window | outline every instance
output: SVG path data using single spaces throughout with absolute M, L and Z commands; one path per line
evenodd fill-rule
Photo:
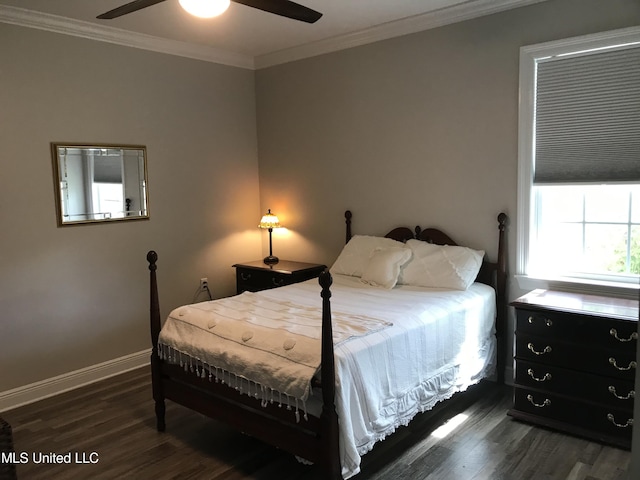
M 538 286 L 534 279 L 600 285 L 638 284 L 640 276 L 640 27 L 521 48 L 520 65 L 519 173 L 518 196 L 518 277 L 523 287 Z
M 556 186 L 534 186 L 533 191 L 534 210 L 536 214 L 532 230 L 535 236 L 532 240 L 530 252 L 530 272 L 533 276 L 542 277 L 576 276 L 596 279 L 600 277 L 615 281 L 635 280 L 640 271 L 640 185 L 560 185 Z
M 93 203 L 94 219 L 122 218 L 125 216 L 124 195 L 124 191 L 122 183 L 102 183 L 94 182 L 92 186 L 93 192 Z

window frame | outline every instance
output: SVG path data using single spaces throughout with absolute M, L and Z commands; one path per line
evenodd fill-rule
M 559 288 L 576 290 L 590 293 L 631 295 L 637 297 L 640 284 L 624 283 L 584 277 L 543 277 L 530 275 L 529 256 L 531 227 L 534 221 L 533 174 L 533 164 L 535 153 L 534 133 L 535 119 L 535 80 L 536 64 L 539 59 L 577 53 L 589 50 L 610 48 L 615 45 L 640 43 L 640 26 L 621 29 L 522 47 L 520 49 L 519 76 L 518 158 L 517 206 L 516 278 L 520 287 L 527 290 L 535 288 Z

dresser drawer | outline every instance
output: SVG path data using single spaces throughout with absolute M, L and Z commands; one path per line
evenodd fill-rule
M 595 403 L 633 413 L 634 401 L 634 383 L 630 381 L 562 368 L 557 366 L 541 364 L 522 360 L 515 360 L 515 384 L 518 386 L 571 397 L 587 402 Z
M 634 382 L 635 378 L 636 362 L 635 352 L 630 352 L 596 348 L 588 345 L 567 343 L 550 337 L 538 337 L 516 333 L 516 359 L 536 362 L 541 364 L 550 365 L 622 379 Z
M 618 351 L 635 352 L 637 347 L 637 322 L 558 312 L 547 312 L 531 310 L 517 309 L 517 316 L 516 331 L 539 336 L 548 336 L 561 340 L 584 344 L 592 344 L 604 348 L 610 348 Z
M 514 388 L 514 410 L 536 417 L 539 423 L 545 424 L 544 419 L 552 420 L 556 424 L 550 425 L 556 427 L 564 425 L 566 430 L 575 433 L 583 434 L 592 437 L 601 436 L 600 440 L 609 441 L 614 438 L 620 439 L 624 445 L 631 443 L 633 418 L 630 412 L 586 403 L 549 393 L 543 393 L 524 388 Z

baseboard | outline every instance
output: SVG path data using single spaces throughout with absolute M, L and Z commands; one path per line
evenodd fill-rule
M 149 364 L 151 349 L 141 351 L 77 370 L 0 393 L 0 412 L 5 411 L 28 404 L 114 376 Z

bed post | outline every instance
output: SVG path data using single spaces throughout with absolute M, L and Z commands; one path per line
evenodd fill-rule
M 165 404 L 162 386 L 161 371 L 161 360 L 158 354 L 158 339 L 161 328 L 161 322 L 156 274 L 158 254 L 154 251 L 149 251 L 147 255 L 147 261 L 149 262 L 150 278 L 150 325 L 152 345 L 151 359 L 152 381 L 153 398 L 155 402 L 155 409 L 158 431 L 165 431 Z
M 319 282 L 322 288 L 321 294 L 322 300 L 322 332 L 321 355 L 321 380 L 323 407 L 320 419 L 321 419 L 322 457 L 322 467 L 326 474 L 326 478 L 334 480 L 342 479 L 339 448 L 338 417 L 335 408 L 335 370 L 334 349 L 330 303 L 332 278 L 327 269 L 319 276 Z
M 352 236 L 351 227 L 351 223 L 352 213 L 350 210 L 346 210 L 344 216 L 345 214 L 346 231 L 346 235 L 345 244 L 348 243 Z
M 500 213 L 497 218 L 499 229 L 498 257 L 497 261 L 496 284 L 497 317 L 496 320 L 496 336 L 498 348 L 497 351 L 497 382 L 503 385 L 505 377 L 506 343 L 507 319 L 507 304 L 506 300 L 507 278 L 507 261 L 505 241 L 505 229 L 508 216 L 504 213 Z

